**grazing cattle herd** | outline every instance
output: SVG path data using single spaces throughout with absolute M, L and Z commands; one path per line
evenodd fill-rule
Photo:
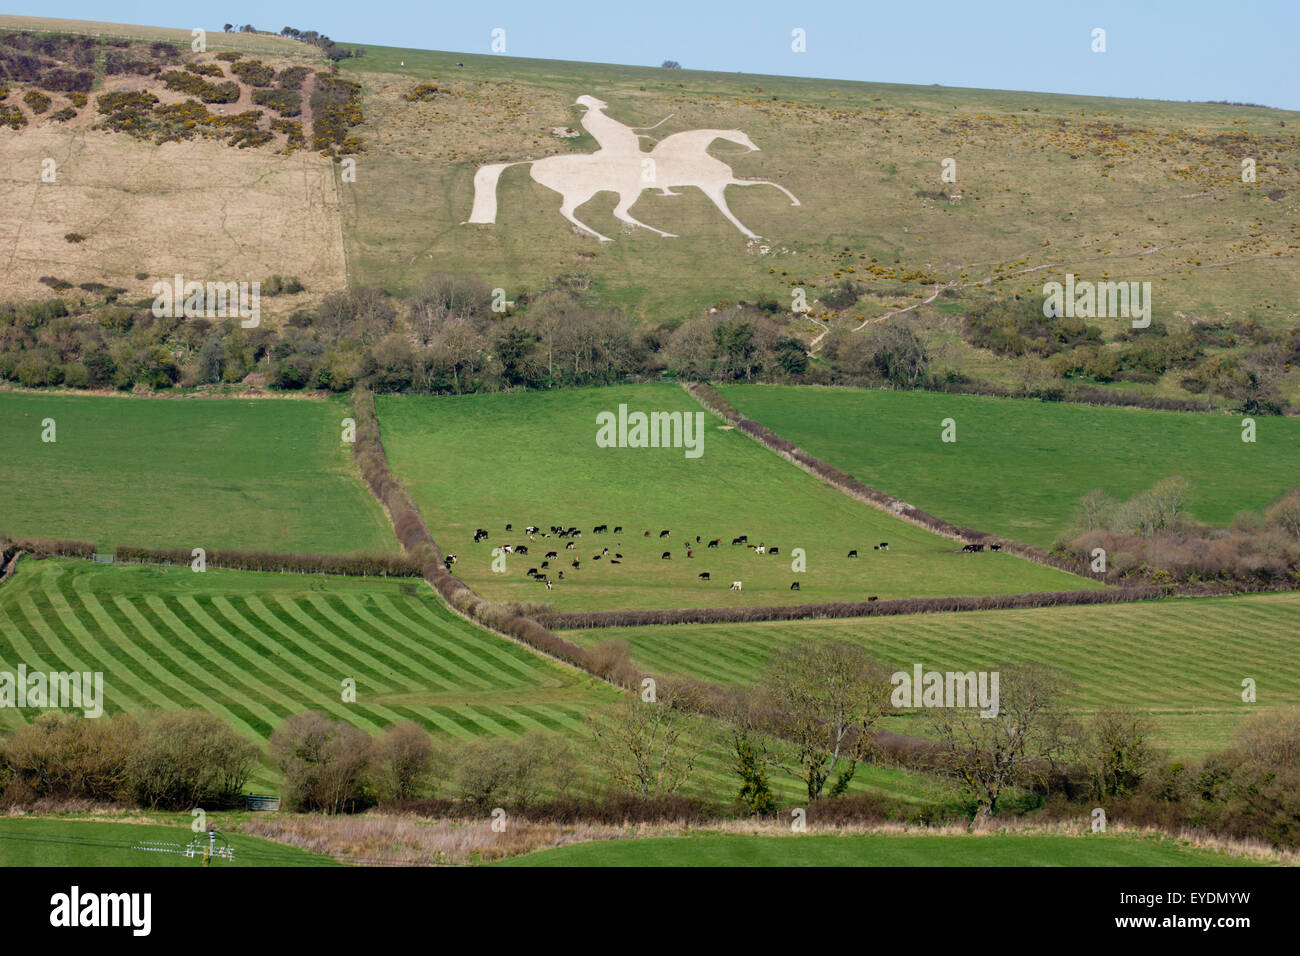
M 574 550 L 582 532 L 576 527 L 552 524 L 548 532 L 535 525 L 527 525 L 526 532 L 528 540 L 535 541 L 537 537 L 546 538 L 553 536 L 566 539 L 565 550 Z M 549 591 L 554 585 L 545 572 L 550 568 L 550 561 L 558 558 L 558 550 L 547 550 L 540 565 L 527 569 L 527 576 L 545 584 Z M 779 546 L 768 547 L 765 543 L 751 544 L 746 533 L 731 538 L 732 547 L 744 546 L 757 555 L 780 555 Z M 528 555 L 528 545 L 508 543 L 495 546 L 492 551 L 493 556 L 514 554 L 524 556 Z M 592 562 L 607 558 L 610 565 L 621 565 L 624 555 L 617 551 L 610 557 L 610 549 L 606 547 L 591 557 Z M 975 553 L 984 551 L 987 545 L 980 543 L 967 543 L 959 550 L 963 553 Z M 486 529 L 476 528 L 472 539 L 476 543 L 489 540 L 490 534 Z M 692 559 L 696 556 L 689 535 L 684 551 L 685 558 Z M 609 534 L 608 524 L 597 524 L 592 529 L 592 534 Z M 458 559 L 456 554 L 448 554 L 443 560 L 449 571 Z M 719 537 L 707 540 L 707 549 L 718 549 L 723 539 Z M 880 552 L 889 552 L 889 542 L 880 542 L 871 549 Z M 711 572 L 705 571 L 696 575 L 700 582 L 711 582 Z M 659 540 L 671 538 L 671 529 L 661 529 L 658 533 Z M 848 559 L 859 559 L 859 549 L 850 549 L 847 554 Z M 742 581 L 731 582 L 730 591 L 742 591 Z M 660 560 L 672 560 L 673 551 L 662 551 Z M 801 582 L 795 581 L 790 584 L 789 591 L 801 591 Z M 581 568 L 581 561 L 574 557 L 569 566 L 576 570 Z M 1001 551 L 1001 544 L 987 544 L 989 551 Z M 642 538 L 653 538 L 652 529 L 644 529 Z M 615 525 L 613 534 L 621 534 L 624 526 Z M 695 544 L 704 543 L 701 535 L 694 535 Z M 504 527 L 506 533 L 512 532 L 512 523 L 506 523 Z M 557 580 L 564 580 L 564 571 L 558 571 Z M 867 601 L 876 601 L 877 596 L 868 596 Z

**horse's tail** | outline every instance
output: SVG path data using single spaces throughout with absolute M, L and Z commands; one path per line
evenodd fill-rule
M 497 206 L 496 189 L 501 172 L 510 166 L 523 164 L 521 163 L 488 164 L 479 168 L 474 176 L 474 200 L 472 210 L 467 223 L 493 224 L 496 220 Z

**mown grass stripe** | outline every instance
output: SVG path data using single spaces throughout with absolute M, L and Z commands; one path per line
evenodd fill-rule
M 462 640 L 448 632 L 438 643 L 438 657 L 459 671 L 482 680 L 489 687 L 498 689 L 517 685 L 516 675 L 505 672 L 498 662 L 482 658 L 474 652 L 475 643 Z M 365 606 L 354 606 L 360 620 L 372 622 L 376 630 L 388 635 L 408 653 L 422 660 L 429 652 L 429 646 L 421 643 L 418 636 L 395 615 L 391 604 L 381 604 L 376 596 L 372 596 Z
M 496 675 L 492 675 L 458 655 L 452 647 L 439 647 L 439 656 L 444 666 L 457 677 L 463 686 L 473 683 L 482 689 L 494 689 L 511 685 Z M 381 635 L 408 650 L 406 638 L 395 629 L 367 610 L 363 603 L 358 600 L 329 602 L 337 610 L 341 610 L 340 605 L 346 608 L 362 631 L 374 635 L 370 640 L 376 640 Z
M 383 708 L 360 704 L 343 703 L 341 681 L 350 674 L 331 675 L 300 659 L 290 651 L 278 653 L 249 620 L 234 607 L 231 598 L 218 595 L 211 599 L 211 612 L 208 619 L 218 630 L 226 646 L 234 648 L 254 662 L 254 666 L 265 666 L 257 658 L 269 665 L 275 657 L 294 662 L 291 671 L 296 677 L 296 699 L 300 701 L 304 710 L 322 710 L 336 717 L 374 729 L 392 720 L 392 715 Z M 218 618 L 224 620 L 229 627 L 222 624 Z
M 192 654 L 172 648 L 165 640 L 146 615 L 147 609 L 143 610 L 135 603 L 144 599 L 138 594 L 134 601 L 130 596 L 119 595 L 114 597 L 113 602 L 122 612 L 132 627 L 134 635 L 146 641 L 168 659 L 176 663 L 189 677 L 189 683 L 194 694 L 209 702 L 202 709 L 218 709 L 229 718 L 237 716 L 259 730 L 264 726 L 263 721 L 247 711 L 241 716 L 235 712 L 244 705 L 242 701 L 230 701 L 229 696 L 217 682 L 218 676 L 223 677 L 230 686 L 237 686 L 237 682 L 230 679 L 223 669 L 220 674 L 200 666 Z M 161 656 L 150 670 L 151 674 L 156 672 L 163 663 Z
M 129 624 L 116 608 L 107 606 L 90 590 L 77 589 L 76 596 L 89 618 L 95 622 L 108 655 L 115 666 L 105 672 L 106 687 L 110 679 L 116 686 L 124 683 L 137 689 L 136 704 L 149 706 L 167 704 L 184 708 L 196 707 L 200 704 L 192 695 L 193 687 L 183 681 L 179 672 L 171 669 L 161 669 L 166 676 L 150 684 L 147 689 L 138 683 L 140 675 L 158 673 L 157 663 L 158 655 L 153 652 L 147 640 L 135 636 Z
M 326 667 L 332 668 L 336 674 L 351 675 L 370 672 L 375 678 L 386 669 L 363 647 L 341 647 L 322 632 L 317 632 L 315 641 L 302 627 L 292 627 L 293 618 L 285 610 L 285 603 L 298 603 L 296 598 L 278 597 L 271 599 L 274 609 L 255 595 L 248 595 L 243 599 L 247 611 L 284 641 L 306 653 Z M 411 682 L 390 683 L 376 681 L 373 691 L 386 693 L 411 688 Z
M 345 636 L 340 631 L 320 609 L 308 602 L 296 601 L 291 603 L 281 602 L 281 607 L 294 618 L 320 636 L 322 640 L 333 645 L 341 643 Z M 454 691 L 458 687 L 452 675 L 444 669 L 435 661 L 430 661 L 424 667 L 424 673 L 421 681 L 415 682 L 414 686 L 448 692 Z
M 351 646 L 357 645 L 368 648 L 370 654 L 388 670 L 401 675 L 415 686 L 421 684 L 421 677 L 408 663 L 393 654 L 358 622 L 346 599 L 332 599 L 336 597 L 313 594 L 305 596 L 300 603 L 306 613 L 314 615 L 323 626 L 334 631 L 335 643 L 342 644 L 347 637 L 351 639 Z
M 460 619 L 449 619 L 448 613 L 430 599 L 425 598 L 405 602 L 400 610 L 395 604 L 388 605 L 395 616 L 409 612 L 417 617 L 411 620 L 411 627 L 418 632 L 421 618 L 425 623 L 426 637 L 440 644 L 447 643 L 464 648 L 465 652 L 476 656 L 486 664 L 513 675 L 525 683 L 541 683 L 540 676 L 545 675 L 553 677 L 559 673 L 546 659 L 494 635 L 488 637 L 486 632 L 468 629 Z

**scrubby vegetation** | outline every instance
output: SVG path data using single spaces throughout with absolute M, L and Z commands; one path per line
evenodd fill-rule
M 1181 477 L 1170 477 L 1125 501 L 1116 501 L 1099 488 L 1080 499 L 1071 531 L 1058 542 L 1057 550 L 1083 561 L 1096 560 L 1099 548 L 1108 568 L 1125 579 L 1161 584 L 1170 582 L 1238 587 L 1300 587 L 1300 485 L 1285 494 L 1263 512 L 1240 511 L 1230 527 L 1212 527 L 1192 521 L 1185 513 L 1191 486 Z
M 348 130 L 362 122 L 363 116 L 360 104 L 361 84 L 334 75 L 319 76 L 311 98 L 311 107 L 313 111 L 313 146 L 324 155 L 341 156 L 360 152 L 363 147 L 358 137 L 348 135 Z

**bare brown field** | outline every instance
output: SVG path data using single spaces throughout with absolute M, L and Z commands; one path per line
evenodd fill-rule
M 309 150 L 281 156 L 269 148 L 241 151 L 215 141 L 194 140 L 157 146 L 119 134 L 46 124 L 4 134 L 7 162 L 0 178 L 0 298 L 35 298 L 50 294 L 38 279 L 49 274 L 75 284 L 97 280 L 145 296 L 155 281 L 179 273 L 196 280 L 259 281 L 271 274 L 297 275 L 313 295 L 340 289 L 345 283 L 337 193 L 332 163 Z M 48 157 L 56 162 L 57 181 L 41 181 L 42 162 Z M 87 239 L 73 245 L 63 238 L 74 231 Z

